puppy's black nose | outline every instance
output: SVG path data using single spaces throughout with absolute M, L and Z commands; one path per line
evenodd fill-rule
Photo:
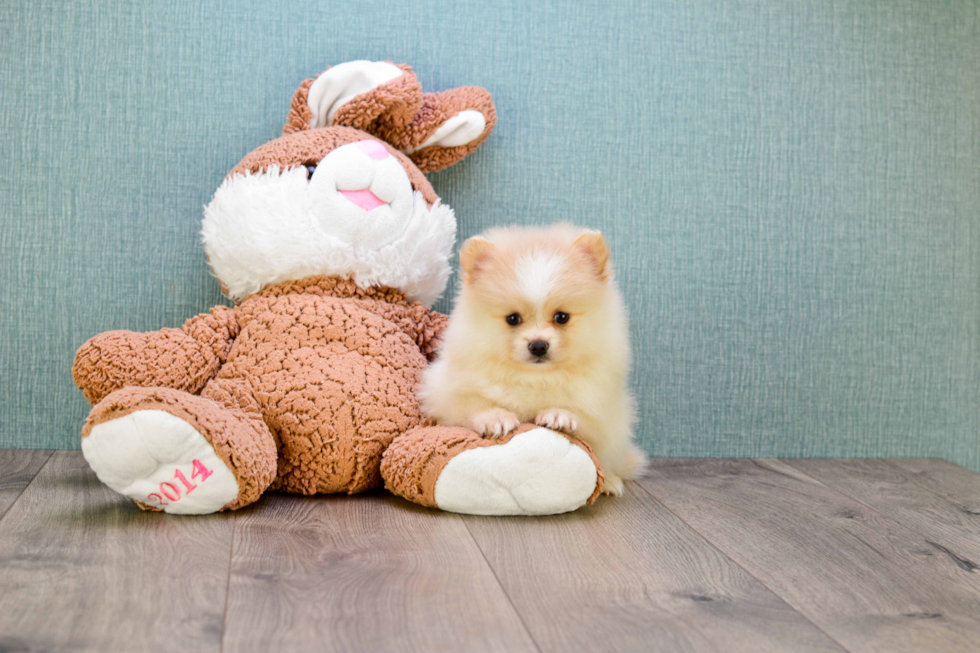
M 528 348 L 531 354 L 536 357 L 542 357 L 547 353 L 549 346 L 548 342 L 541 340 L 535 340 L 528 343 Z

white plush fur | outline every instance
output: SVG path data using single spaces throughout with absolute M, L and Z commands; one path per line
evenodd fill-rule
M 532 515 L 557 514 L 572 511 L 584 505 L 594 491 L 597 481 L 597 470 L 590 456 L 581 448 L 572 444 L 563 436 L 544 428 L 537 428 L 515 436 L 508 442 L 499 446 L 479 447 L 462 452 L 448 462 L 438 478 L 434 493 L 436 504 L 443 510 L 466 514 L 489 515 Z
M 486 125 L 486 117 L 478 110 L 463 110 L 447 120 L 427 139 L 417 147 L 405 151 L 411 153 L 430 146 L 451 147 L 458 147 L 471 142 L 482 134 Z
M 307 172 L 303 167 L 282 172 L 275 166 L 260 174 L 236 175 L 223 182 L 205 209 L 202 230 L 204 247 L 215 275 L 223 282 L 231 298 L 238 301 L 268 285 L 319 275 L 351 276 L 360 287 L 380 285 L 401 289 L 410 299 L 430 306 L 443 292 L 450 273 L 449 260 L 455 238 L 455 219 L 451 208 L 438 202 L 430 208 L 419 192 L 412 192 L 404 171 L 397 166 L 408 194 L 405 202 L 397 199 L 404 191 L 393 192 L 387 187 L 399 183 L 394 169 L 384 167 L 391 158 L 376 164 L 385 173 L 366 185 L 391 204 L 367 212 L 354 206 L 336 192 L 336 182 L 332 187 L 326 175 L 334 175 L 329 166 L 317 170 L 312 181 L 307 181 Z M 352 146 L 344 146 L 324 158 L 325 162 L 341 150 Z

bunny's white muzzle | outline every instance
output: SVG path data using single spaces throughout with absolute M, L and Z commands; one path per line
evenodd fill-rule
M 384 285 L 402 290 L 411 300 L 430 305 L 443 293 L 450 271 L 448 262 L 455 238 L 455 220 L 451 208 L 438 202 L 430 208 L 419 191 L 414 191 L 402 164 L 374 139 L 344 145 L 327 154 L 311 173 L 303 167 L 280 171 L 276 165 L 256 174 L 236 175 L 224 181 L 205 208 L 201 234 L 211 267 L 236 302 L 270 284 L 320 275 L 352 275 L 358 286 Z

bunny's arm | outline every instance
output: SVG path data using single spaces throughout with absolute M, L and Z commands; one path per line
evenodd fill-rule
M 438 352 L 448 319 L 445 315 L 431 310 L 419 303 L 403 304 L 395 304 L 378 302 L 370 309 L 394 323 L 414 341 L 429 361 L 433 360 Z
M 234 309 L 220 306 L 188 320 L 181 329 L 164 329 L 152 332 L 111 331 L 100 334 L 87 341 L 77 352 L 72 371 L 75 382 L 90 403 L 95 404 L 111 392 L 126 386 L 165 387 L 196 393 L 215 375 L 226 360 L 239 328 Z
M 423 318 L 417 325 L 417 336 L 416 341 L 419 342 L 421 350 L 428 360 L 431 361 L 435 359 L 441 346 L 444 332 L 448 323 L 448 317 L 440 313 L 433 311 L 428 311 Z

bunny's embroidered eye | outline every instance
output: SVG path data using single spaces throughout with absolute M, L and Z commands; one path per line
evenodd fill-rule
M 522 319 L 519 313 L 513 313 L 505 317 L 506 322 L 509 326 L 516 327 L 522 323 Z
M 315 165 L 305 165 L 304 167 L 306 168 L 307 172 L 307 178 L 309 181 L 312 177 L 315 171 L 317 166 Z

